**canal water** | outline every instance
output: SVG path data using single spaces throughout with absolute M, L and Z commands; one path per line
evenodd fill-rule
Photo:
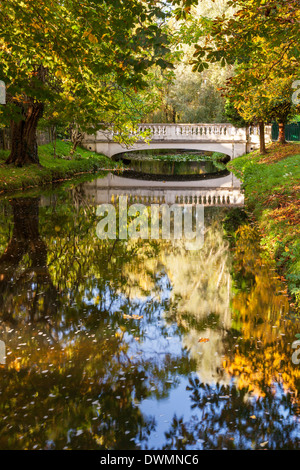
M 200 151 L 192 153 L 184 150 L 178 151 L 167 150 L 163 151 L 161 150 L 157 151 L 153 150 L 149 151 L 140 151 L 124 153 L 116 156 L 115 159 L 121 161 L 125 167 L 124 176 L 136 174 L 141 178 L 150 180 L 167 179 L 171 181 L 190 180 L 194 181 L 229 174 L 226 168 L 226 163 L 230 158 L 222 154 L 210 152 L 202 152 Z
M 49 190 L 2 198 L 0 202 L 0 418 L 0 449 L 291 449 L 300 449 L 300 367 L 294 347 L 300 326 L 290 309 L 285 285 L 260 245 L 259 237 L 243 210 L 243 197 L 237 180 L 229 174 L 193 181 L 138 180 L 136 167 L 132 174 L 99 175 L 91 181 L 71 183 Z M 204 208 L 204 245 L 198 250 L 188 250 L 183 240 L 153 239 L 100 239 L 97 235 L 97 207 L 103 203 L 116 205 L 124 194 L 129 203 L 202 204 Z

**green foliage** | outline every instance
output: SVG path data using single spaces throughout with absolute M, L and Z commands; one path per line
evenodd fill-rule
M 210 29 L 205 31 L 206 38 L 210 33 L 210 40 L 196 48 L 194 64 L 196 66 L 200 63 L 214 63 L 222 60 L 232 64 L 248 63 L 251 68 L 251 59 L 256 58 L 262 66 L 257 75 L 257 82 L 261 80 L 261 75 L 267 76 L 275 66 L 278 73 L 283 67 L 291 71 L 299 68 L 298 60 L 300 53 L 297 47 L 298 39 L 298 23 L 295 19 L 299 19 L 299 5 L 298 0 L 292 0 L 288 2 L 281 0 L 277 1 L 273 8 L 266 0 L 235 0 L 227 2 L 227 5 L 233 8 L 233 14 L 228 16 L 223 14 L 216 15 L 211 24 Z M 274 55 L 269 56 L 273 50 Z M 264 65 L 265 71 L 261 70 Z M 268 63 L 267 57 L 271 59 Z
M 298 27 L 300 15 L 299 2 L 295 0 L 288 2 L 281 0 L 273 6 L 263 0 L 237 0 L 227 2 L 234 10 L 232 15 L 217 15 L 210 25 L 206 24 L 204 33 L 206 40 L 198 42 L 195 46 L 193 62 L 195 72 L 203 71 L 208 65 L 217 63 L 223 66 L 230 63 L 234 68 L 234 72 L 224 87 L 222 93 L 230 99 L 229 116 L 239 125 L 239 115 L 247 122 L 251 123 L 270 122 L 274 120 L 280 123 L 286 123 L 297 111 L 297 107 L 292 101 L 293 90 L 292 85 L 299 75 L 299 32 Z M 236 117 L 234 109 L 239 113 Z
M 185 123 L 218 122 L 226 122 L 226 117 L 224 111 L 224 100 L 218 90 L 218 86 L 225 81 L 225 77 L 216 76 L 216 70 L 207 72 L 205 76 L 197 75 L 191 72 L 187 64 L 184 68 L 177 66 L 175 68 L 174 77 L 165 89 L 162 95 L 162 104 L 156 111 L 150 115 L 149 119 L 152 122 L 178 122 Z
M 1 18 L 0 31 L 0 78 L 6 83 L 8 100 L 7 105 L 0 107 L 0 120 L 8 124 L 11 120 L 15 122 L 28 121 L 38 108 L 33 128 L 44 113 L 44 118 L 50 126 L 64 125 L 75 123 L 83 132 L 92 132 L 104 126 L 115 126 L 119 132 L 119 138 L 128 136 L 136 122 L 140 121 L 143 113 L 149 112 L 155 101 L 151 91 L 145 89 L 148 82 L 148 71 L 154 67 L 167 68 L 170 64 L 167 56 L 169 42 L 164 23 L 169 14 L 169 9 L 162 10 L 156 1 L 141 2 L 137 0 L 131 0 L 107 2 L 96 2 L 67 0 L 63 2 L 56 0 L 47 1 L 33 0 L 22 2 L 15 0 L 3 0 L 0 7 Z M 20 165 L 24 157 L 20 156 Z
M 192 2 L 184 13 L 184 18 L 180 15 L 170 20 L 169 26 L 172 31 L 172 40 L 171 47 L 174 67 L 172 79 L 162 87 L 161 98 L 161 106 L 147 117 L 148 122 L 180 122 L 184 123 L 217 122 L 226 122 L 226 117 L 224 113 L 224 99 L 219 90 L 225 86 L 226 80 L 230 77 L 232 66 L 223 66 L 219 63 L 205 65 L 201 73 L 194 73 L 191 66 L 195 43 L 205 44 L 205 34 L 209 34 L 213 18 L 220 13 L 228 14 L 230 10 L 226 5 L 226 0 L 209 0 L 205 2 Z
M 241 128 L 245 127 L 248 123 L 244 120 L 235 107 L 232 101 L 228 99 L 227 99 L 225 103 L 225 115 L 227 119 L 227 121 L 236 127 Z

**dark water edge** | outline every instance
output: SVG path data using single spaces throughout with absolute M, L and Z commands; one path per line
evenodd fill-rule
M 211 180 L 221 178 L 230 174 L 229 170 L 222 170 L 215 173 L 202 174 L 172 175 L 164 174 L 160 175 L 151 173 L 146 173 L 141 171 L 137 171 L 130 169 L 132 170 L 124 170 L 122 173 L 122 177 L 127 178 L 138 179 L 146 181 L 191 181 Z
M 231 159 L 227 156 L 222 154 L 214 154 L 211 152 L 176 151 L 168 150 L 163 151 L 159 150 L 150 150 L 148 151 L 140 151 L 132 152 L 116 155 L 114 159 L 121 162 L 125 166 L 124 177 L 130 177 L 134 178 L 138 175 L 142 179 L 159 181 L 163 180 L 170 181 L 188 181 L 217 178 L 229 174 L 226 168 L 226 163 Z

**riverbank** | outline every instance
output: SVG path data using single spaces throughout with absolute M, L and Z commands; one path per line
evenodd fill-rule
M 71 146 L 70 142 L 58 141 L 56 145 L 56 157 L 53 156 L 53 144 L 43 145 L 39 147 L 39 156 L 41 166 L 35 165 L 31 165 L 19 168 L 4 163 L 10 151 L 0 151 L 0 193 L 22 190 L 28 189 L 34 187 L 47 185 L 56 182 L 70 179 L 82 174 L 95 173 L 102 170 L 116 169 L 118 165 L 106 156 L 97 154 L 82 148 L 77 149 L 74 156 L 69 160 Z
M 284 145 L 274 143 L 269 146 L 267 155 L 261 155 L 259 150 L 235 159 L 227 164 L 227 168 L 242 180 L 245 197 L 246 211 L 254 217 L 262 236 L 262 243 L 271 255 L 275 259 L 279 274 L 285 277 L 291 297 L 291 306 L 300 313 L 300 143 L 291 143 Z

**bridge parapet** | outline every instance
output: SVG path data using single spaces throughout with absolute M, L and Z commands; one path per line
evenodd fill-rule
M 210 141 L 222 141 L 236 138 L 239 140 L 246 140 L 246 129 L 237 129 L 229 124 L 145 124 L 138 127 L 138 132 L 144 132 L 149 130 L 151 134 L 151 140 L 193 140 L 197 141 L 201 140 Z
M 136 135 L 149 131 L 149 136 L 151 140 L 176 140 L 193 140 L 197 141 L 201 140 L 208 141 L 224 141 L 228 140 L 241 141 L 246 141 L 248 140 L 256 142 L 259 137 L 259 128 L 255 126 L 250 126 L 248 129 L 244 128 L 237 128 L 230 124 L 223 123 L 225 124 L 142 124 L 138 126 Z M 99 142 L 102 138 L 106 141 L 113 141 L 115 136 L 119 135 L 118 131 L 98 131 L 96 137 Z M 265 132 L 267 139 L 271 134 L 271 126 L 266 126 Z

